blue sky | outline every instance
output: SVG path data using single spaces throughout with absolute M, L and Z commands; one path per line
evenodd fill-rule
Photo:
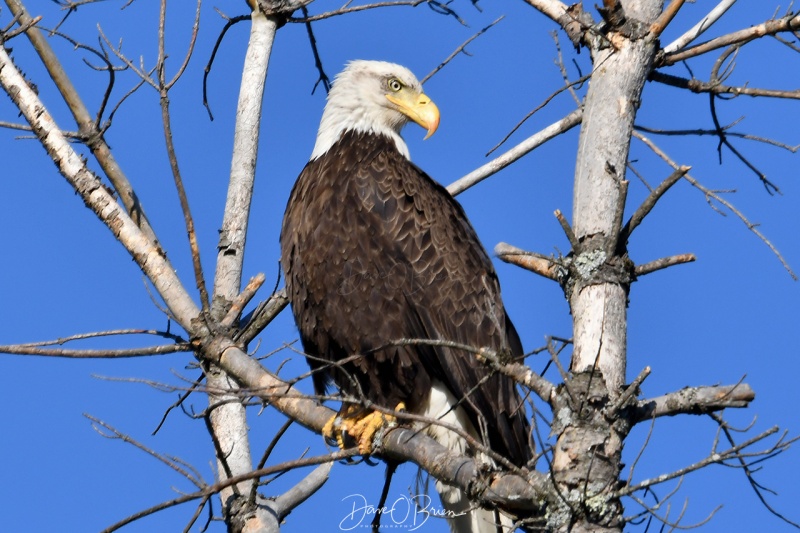
M 188 354 L 109 361 L 0 356 L 4 376 L 1 451 L 6 460 L 0 496 L 7 506 L 0 523 L 3 531 L 95 531 L 194 487 L 180 476 L 132 446 L 97 434 L 83 413 L 97 417 L 160 453 L 181 458 L 212 480 L 213 449 L 203 422 L 173 410 L 160 432 L 150 435 L 179 393 L 155 390 L 147 381 L 181 387 L 199 374 Z M 743 378 L 757 393 L 750 410 L 725 414 L 736 426 L 754 425 L 742 440 L 776 424 L 797 436 L 799 288 L 769 249 L 734 215 L 714 212 L 700 192 L 681 181 L 662 200 L 630 240 L 630 254 L 636 263 L 692 251 L 699 261 L 645 276 L 631 288 L 629 311 L 629 380 L 648 364 L 654 370 L 642 388 L 645 396 L 656 396 L 691 385 L 732 384 Z M 506 17 L 428 82 L 425 89 L 442 111 L 441 127 L 430 140 L 413 124 L 404 133 L 415 162 L 445 185 L 486 162 L 485 154 L 528 112 L 562 85 L 552 36 L 555 25 L 521 1 L 483 2 L 480 11 L 464 0 L 451 4 L 469 26 L 422 6 L 389 8 L 321 21 L 313 25 L 325 70 L 331 78 L 350 59 L 379 59 L 402 63 L 423 77 L 469 37 L 502 15 Z M 0 221 L 7 239 L 0 270 L 0 345 L 54 339 L 77 333 L 128 328 L 165 329 L 168 321 L 152 302 L 138 267 L 63 180 L 35 141 L 1 130 Z M 188 71 L 170 95 L 177 152 L 195 219 L 206 275 L 212 277 L 229 169 L 234 113 L 248 23 L 233 27 L 221 48 L 208 82 L 214 122 L 202 106 L 202 72 L 222 22 L 214 6 L 231 16 L 244 13 L 243 1 L 204 5 L 198 45 Z M 324 102 L 323 88 L 311 94 L 317 75 L 304 26 L 290 23 L 278 32 L 269 71 L 245 277 L 265 272 L 270 288 L 277 276 L 279 224 L 290 188 L 309 156 Z M 568 251 L 568 244 L 552 213 L 556 208 L 570 214 L 577 129 L 558 138 L 459 197 L 487 249 L 502 241 L 545 254 Z M 797 180 L 797 156 L 771 146 L 738 139 L 735 145 L 780 187 L 782 194 L 768 195 L 753 173 L 725 150 L 720 165 L 714 137 L 651 137 L 708 188 L 738 191 L 725 194 L 800 273 L 800 185 Z M 191 286 L 192 269 L 185 231 L 164 149 L 157 93 L 144 87 L 122 104 L 106 137 L 140 198 L 179 275 Z M 714 466 L 686 477 L 672 503 L 671 519 L 688 500 L 684 524 L 697 523 L 722 504 L 705 531 L 794 531 L 766 511 L 739 470 Z M 505 302 L 528 350 L 540 347 L 547 335 L 571 336 L 569 309 L 558 285 L 497 261 Z M 156 58 L 157 3 L 140 1 L 120 11 L 121 1 L 81 7 L 60 29 L 92 46 L 97 44 L 97 26 L 134 59 L 152 67 Z M 384 467 L 335 465 L 325 487 L 287 519 L 283 531 L 337 530 L 353 506 L 347 495 L 358 494 L 377 504 Z M 634 482 L 689 465 L 709 454 L 716 428 L 707 418 L 659 419 L 633 473 Z M 723 124 L 745 117 L 734 130 L 800 144 L 798 101 L 739 98 L 716 106 Z M 636 124 L 667 129 L 712 128 L 707 97 L 649 83 Z M 771 39 L 744 47 L 728 84 L 797 89 L 797 54 Z M 779 493 L 768 502 L 795 521 L 800 521 L 795 502 L 800 498 L 798 449 L 761 464 L 756 480 Z M 93 57 L 56 38 L 52 42 L 91 111 L 98 108 L 106 78 L 81 62 Z M 25 40 L 12 40 L 13 55 L 64 129 L 75 129 Z M 173 2 L 168 15 L 168 65 L 173 73 L 184 55 L 193 14 L 190 2 Z M 711 34 L 740 29 L 771 17 L 775 5 L 742 1 L 721 20 Z M 276 461 L 326 452 L 320 437 L 294 427 L 276 449 Z M 507 149 L 576 107 L 565 93 L 525 123 L 502 149 Z M 256 408 L 250 410 L 251 445 L 257 458 L 283 421 L 282 414 Z M 180 531 L 195 509 L 187 504 L 132 524 L 125 531 Z M 262 357 L 298 338 L 289 314 L 284 312 L 252 348 Z M 635 139 L 630 157 L 651 185 L 671 171 Z M 307 369 L 300 354 L 285 349 L 268 357 L 264 365 L 289 378 Z M 669 42 L 710 9 L 709 2 L 688 3 L 661 40 Z M 417 469 L 404 464 L 393 482 L 389 500 L 401 499 L 412 491 Z M 590 70 L 586 52 L 575 55 L 562 33 L 559 37 L 571 78 Z M 156 344 L 156 338 L 109 338 L 74 347 L 115 348 Z M 636 427 L 626 445 L 624 461 L 632 465 L 648 435 L 649 427 Z M 60 16 L 55 3 L 28 2 L 48 28 Z M 265 494 L 279 494 L 298 481 L 304 473 L 292 472 L 264 488 Z M 120 73 L 111 101 L 116 102 L 137 82 L 132 73 Z M 631 174 L 629 213 L 646 197 L 647 189 Z M 696 77 L 706 79 L 714 56 L 690 63 Z M 0 97 L 0 120 L 20 121 L 9 100 Z M 336 8 L 338 4 L 320 1 L 309 6 L 312 14 Z M 431 520 L 418 531 L 447 531 L 444 522 Z M 187 407 L 200 413 L 206 398 L 195 394 Z M 547 361 L 535 355 L 527 363 L 541 370 Z M 640 510 L 628 500 L 626 516 Z M 668 72 L 689 77 L 684 66 Z M 675 485 L 655 489 L 664 497 Z M 11 21 L 4 9 L 0 25 Z

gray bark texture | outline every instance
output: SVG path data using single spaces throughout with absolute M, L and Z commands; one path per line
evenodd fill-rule
M 572 389 L 581 393 L 565 402 L 561 414 L 568 414 L 560 427 L 552 467 L 557 486 L 569 504 L 571 519 L 559 521 L 556 531 L 589 532 L 623 531 L 622 506 L 619 501 L 603 497 L 615 490 L 621 467 L 621 453 L 628 426 L 613 423 L 603 416 L 603 409 L 620 394 L 626 381 L 627 299 L 630 286 L 624 242 L 619 242 L 627 183 L 625 179 L 631 135 L 643 88 L 658 48 L 657 41 L 649 38 L 647 28 L 661 14 L 663 3 L 659 0 L 633 0 L 614 4 L 617 12 L 605 14 L 609 23 L 617 25 L 602 38 L 590 38 L 588 44 L 593 60 L 593 73 L 585 101 L 583 119 L 577 152 L 573 199 L 573 227 L 580 248 L 573 250 L 572 284 L 568 286 L 567 293 L 573 318 L 574 349 L 571 364 L 574 377 Z

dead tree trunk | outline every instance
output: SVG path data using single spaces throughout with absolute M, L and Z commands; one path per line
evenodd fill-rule
M 627 297 L 633 276 L 633 266 L 620 239 L 627 188 L 625 173 L 634 121 L 645 81 L 657 50 L 656 40 L 649 37 L 648 26 L 661 13 L 662 1 L 639 0 L 622 3 L 606 2 L 605 21 L 611 30 L 590 39 L 588 46 L 592 55 L 594 71 L 584 105 L 583 123 L 578 146 L 574 187 L 572 254 L 569 280 L 565 287 L 573 318 L 574 350 L 570 367 L 575 376 L 567 389 L 562 390 L 562 404 L 568 406 L 569 420 L 562 422 L 553 460 L 553 475 L 576 523 L 562 523 L 557 531 L 622 531 L 622 507 L 619 501 L 600 497 L 617 489 L 623 442 L 629 428 L 605 417 L 604 410 L 621 393 L 626 374 Z

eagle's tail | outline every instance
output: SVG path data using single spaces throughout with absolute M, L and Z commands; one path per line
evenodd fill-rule
M 510 533 L 514 530 L 511 518 L 497 511 L 481 508 L 469 500 L 465 492 L 458 488 L 436 481 L 436 488 L 446 512 L 446 516 L 452 533 Z M 451 392 L 441 383 L 434 381 L 430 396 L 430 400 L 424 415 L 450 425 L 463 428 L 467 432 L 479 439 L 477 434 L 464 411 L 458 404 Z M 464 438 L 452 431 L 440 425 L 432 424 L 426 428 L 426 432 L 439 443 L 452 451 L 463 454 L 467 452 L 467 444 Z M 491 459 L 480 453 L 481 459 L 491 464 Z

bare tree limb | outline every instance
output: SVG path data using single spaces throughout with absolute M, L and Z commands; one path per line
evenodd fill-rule
M 729 130 L 745 117 L 739 117 L 741 118 L 728 125 L 721 127 L 727 137 L 735 137 L 762 143 L 786 150 L 792 153 L 797 153 L 800 148 L 800 144 L 794 145 L 790 145 L 773 139 Z M 703 129 L 699 128 L 691 129 L 660 129 L 638 125 L 635 127 L 638 131 L 656 135 L 671 136 L 683 136 L 687 135 L 706 136 L 719 136 L 719 129 Z
M 244 289 L 231 303 L 230 307 L 225 316 L 220 322 L 220 326 L 224 328 L 231 327 L 243 310 L 263 284 L 266 279 L 264 273 L 259 273 L 250 280 Z
M 689 253 L 687 254 L 682 254 L 666 257 L 643 264 L 637 265 L 634 271 L 636 276 L 642 276 L 673 266 L 690 262 L 694 262 L 697 257 L 693 254 Z
M 275 377 L 230 341 L 223 338 L 218 338 L 208 344 L 203 355 L 213 361 L 238 380 L 251 393 L 267 402 L 302 425 L 317 433 L 321 433 L 323 426 L 337 413 L 302 394 L 289 384 Z M 481 467 L 473 460 L 453 453 L 422 433 L 409 429 L 398 427 L 388 432 L 383 440 L 382 453 L 391 459 L 410 460 L 444 482 L 455 485 L 471 493 L 476 489 L 474 479 Z M 513 474 L 499 475 L 490 486 L 492 493 L 486 492 L 482 496 L 485 500 L 514 508 L 521 506 L 535 506 L 549 498 L 551 489 L 546 475 L 532 471 L 526 479 Z M 538 499 L 527 500 L 532 494 L 536 494 Z
M 357 448 L 336 451 L 323 456 L 317 456 L 289 461 L 236 476 L 206 487 L 193 493 L 189 493 L 138 512 L 104 529 L 101 533 L 110 533 L 140 519 L 165 509 L 213 495 L 218 493 L 224 489 L 245 481 L 257 479 L 264 476 L 293 469 L 322 464 L 349 458 L 358 454 Z
M 677 169 L 651 192 L 642 204 L 635 211 L 622 230 L 620 237 L 620 241 L 624 243 L 629 239 L 632 233 L 650 212 L 661 197 L 692 168 L 688 166 L 682 166 Z
M 289 17 L 286 22 L 297 23 L 304 23 L 316 21 L 352 13 L 373 9 L 389 7 L 417 7 L 418 5 L 425 4 L 432 8 L 435 12 L 453 17 L 462 25 L 467 26 L 466 22 L 453 10 L 444 3 L 434 0 L 397 0 L 393 1 L 381 1 L 363 5 L 355 6 L 349 6 L 349 2 L 342 8 L 307 17 L 298 18 L 296 17 Z
M 110 230 L 131 255 L 156 288 L 172 314 L 184 328 L 189 329 L 193 319 L 199 315 L 199 310 L 183 287 L 173 268 L 157 243 L 146 235 L 138 224 L 123 211 L 97 177 L 89 171 L 81 157 L 76 153 L 37 95 L 29 86 L 4 49 L 0 46 L 0 84 L 31 125 L 37 137 L 62 174 L 83 199 L 86 204 Z
M 590 14 L 583 10 L 582 4 L 579 2 L 569 6 L 557 0 L 524 0 L 531 6 L 561 26 L 564 31 L 566 32 L 573 44 L 577 47 L 581 41 L 583 33 L 593 25 L 594 23 Z
M 716 81 L 710 82 L 704 82 L 694 79 L 688 79 L 655 71 L 650 74 L 650 80 L 675 87 L 688 89 L 695 93 L 726 94 L 737 96 L 742 95 L 794 99 L 800 99 L 800 89 L 792 90 L 783 90 L 747 87 L 727 86 Z
M 721 204 L 737 216 L 760 240 L 766 244 L 781 263 L 793 279 L 798 280 L 797 276 L 786 261 L 778 249 L 757 229 L 757 225 L 750 222 L 740 211 L 714 191 L 710 190 L 702 185 L 693 177 L 687 173 L 684 178 L 696 188 L 703 192 L 708 200 L 712 199 Z M 635 130 L 632 135 L 640 140 L 667 163 L 671 167 L 676 170 L 682 168 L 676 163 L 654 143 L 650 139 Z
M 235 341 L 247 344 L 253 340 L 282 310 L 288 306 L 289 302 L 284 288 L 273 293 L 267 301 L 261 302 L 255 310 L 250 316 L 242 330 L 233 337 Z
M 333 462 L 328 462 L 320 465 L 296 485 L 275 499 L 274 504 L 275 511 L 280 520 L 283 518 L 317 491 L 328 479 Z
M 690 58 L 702 55 L 711 51 L 737 44 L 743 44 L 767 35 L 773 35 L 779 33 L 797 31 L 800 27 L 800 14 L 790 14 L 778 19 L 773 19 L 757 25 L 718 37 L 690 48 L 666 54 L 660 60 L 657 66 L 671 65 Z
M 145 215 L 144 210 L 128 179 L 117 162 L 73 84 L 41 31 L 32 25 L 33 20 L 20 0 L 6 0 L 9 9 L 19 20 L 21 25 L 29 27 L 26 34 L 74 117 L 79 129 L 79 133 L 112 184 L 127 212 L 150 240 L 157 243 L 157 238 Z
M 625 389 L 625 390 L 607 410 L 606 416 L 610 418 L 615 418 L 617 414 L 627 403 L 631 398 L 639 394 L 639 390 L 641 385 L 651 372 L 651 368 L 647 365 L 640 373 Z
M 465 49 L 468 44 L 479 37 L 503 19 L 505 15 L 501 15 L 491 23 L 476 33 L 465 41 L 458 47 L 443 61 L 420 81 L 421 85 L 425 83 L 453 59 L 462 52 L 467 55 L 471 55 Z
M 741 467 L 748 481 L 762 504 L 774 515 L 783 521 L 800 530 L 800 524 L 789 519 L 771 506 L 766 500 L 763 493 L 764 487 L 755 481 L 754 472 L 751 467 L 743 457 L 738 457 L 739 466 Z M 718 415 L 711 413 L 709 415 L 714 421 L 718 423 L 728 441 L 732 446 L 735 445 L 730 426 Z
M 686 0 L 672 0 L 662 13 L 650 26 L 648 33 L 648 38 L 655 39 L 659 38 L 660 36 L 677 14 L 680 9 Z
M 684 414 L 704 414 L 729 408 L 745 408 L 755 399 L 755 393 L 747 383 L 739 383 L 735 385 L 722 386 L 688 387 L 676 392 L 650 399 L 639 400 L 635 408 L 636 414 L 631 418 L 634 423 L 644 422 L 656 417 Z
M 245 245 L 254 184 L 261 124 L 263 95 L 272 48 L 280 21 L 278 16 L 264 14 L 262 10 L 253 10 L 251 17 L 251 30 L 243 68 L 237 107 L 229 185 L 219 241 L 211 313 L 214 321 L 224 328 L 232 326 L 244 307 L 263 283 L 265 278 L 263 274 L 251 281 L 241 294 L 241 288 Z M 217 447 L 218 482 L 252 471 L 253 466 L 249 443 L 249 431 L 245 407 L 240 397 L 239 385 L 229 374 L 215 365 L 210 365 L 206 370 L 209 388 L 217 388 L 224 392 L 208 394 L 210 406 L 215 406 L 208 418 L 208 427 Z M 223 502 L 223 514 L 228 525 L 242 523 L 247 530 L 261 531 L 275 517 L 250 512 L 250 508 L 245 502 L 253 503 L 250 497 L 256 489 L 255 479 L 223 489 L 219 494 Z
M 522 157 L 537 147 L 557 136 L 568 131 L 579 124 L 582 118 L 582 110 L 577 109 L 560 120 L 543 129 L 496 158 L 448 185 L 447 190 L 454 196 L 473 186 L 501 170 Z
M 562 272 L 563 268 L 554 259 L 538 254 L 520 249 L 507 243 L 501 242 L 496 245 L 494 251 L 498 258 L 505 262 L 519 266 L 548 279 L 555 281 L 559 281 L 562 277 Z
M 680 477 L 709 465 L 735 459 L 742 456 L 742 451 L 751 446 L 778 432 L 778 427 L 773 427 L 758 435 L 726 450 L 721 452 L 713 452 L 704 459 L 686 467 L 671 473 L 662 475 L 645 480 L 635 485 L 627 487 L 615 493 L 619 497 L 631 494 L 643 489 Z M 754 452 L 757 455 L 769 455 L 775 452 L 776 449 L 786 447 L 787 443 L 780 441 L 777 444 L 764 451 Z
M 113 359 L 159 355 L 181 352 L 190 352 L 194 349 L 192 345 L 187 343 L 175 343 L 177 344 L 125 349 L 65 349 L 47 348 L 28 345 L 0 345 L 0 353 L 4 353 L 16 355 L 24 355 L 54 357 L 82 359 Z
M 672 42 L 663 48 L 664 53 L 671 53 L 681 49 L 693 41 L 713 25 L 737 0 L 721 0 L 709 13 L 694 26 Z
M 161 0 L 159 16 L 157 74 L 157 88 L 159 93 L 163 131 L 168 158 L 174 182 L 180 203 L 190 247 L 193 268 L 195 279 L 195 285 L 198 290 L 204 318 L 210 313 L 210 302 L 202 266 L 198 241 L 193 218 L 180 169 L 172 132 L 170 108 L 170 101 L 168 95 L 170 89 L 177 79 L 167 82 L 166 77 L 166 57 L 165 42 L 166 20 L 166 0 Z M 191 52 L 198 28 L 198 24 L 196 20 L 190 47 Z M 199 3 L 196 17 L 199 16 Z

